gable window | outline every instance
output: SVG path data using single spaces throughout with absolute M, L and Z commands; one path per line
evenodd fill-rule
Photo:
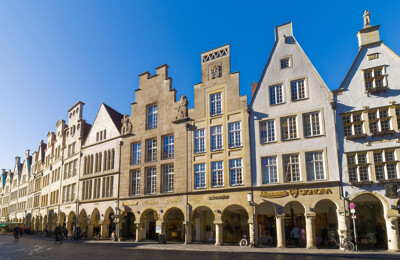
M 285 182 L 291 182 L 300 181 L 300 168 L 299 155 L 297 154 L 291 154 L 287 155 L 283 155 L 284 169 L 284 174 Z
M 222 187 L 224 186 L 224 182 L 223 165 L 223 161 L 216 161 L 218 162 L 213 162 L 211 163 L 212 173 L 212 187 Z
M 149 162 L 156 161 L 157 159 L 157 139 L 151 139 L 146 141 L 147 148 L 146 161 Z
M 151 168 L 146 168 L 146 194 L 152 194 L 156 193 L 156 167 L 149 167 Z
M 132 164 L 140 164 L 141 162 L 141 143 L 136 143 L 132 145 Z
M 201 164 L 195 164 L 194 167 L 194 187 L 195 189 L 204 188 L 206 187 L 205 176 L 206 173 L 205 168 L 205 164 L 203 163 Z
M 288 57 L 286 58 L 284 58 L 280 60 L 280 68 L 282 69 L 287 68 L 291 66 L 290 62 L 290 58 Z
M 297 134 L 297 117 L 295 116 L 291 116 L 289 117 L 285 117 L 281 119 L 282 134 L 283 140 L 288 140 L 295 139 L 298 137 Z
M 218 92 L 220 93 L 211 94 L 210 97 L 210 115 L 213 116 L 222 114 L 222 92 Z
M 243 185 L 243 176 L 242 163 L 242 159 L 234 159 L 229 161 L 230 171 L 230 185 L 232 186 Z
M 321 134 L 319 112 L 314 112 L 312 113 L 304 114 L 303 116 L 304 130 L 304 134 L 306 137 L 317 136 Z
M 277 164 L 277 160 L 276 156 L 272 156 L 270 157 L 266 157 L 262 158 L 262 183 L 264 184 L 273 183 L 277 183 L 278 181 Z
M 141 178 L 140 173 L 140 169 L 136 169 L 131 171 L 131 195 L 140 195 L 140 180 Z
M 174 135 L 171 135 L 163 137 L 163 159 L 175 158 L 174 157 Z
M 242 146 L 241 129 L 241 122 L 236 122 L 232 123 L 229 123 L 228 126 L 229 134 L 228 132 L 229 138 L 229 147 L 232 148 L 238 147 Z
M 267 120 L 265 121 L 261 121 L 260 124 L 260 143 L 265 143 L 272 142 L 276 141 L 275 134 L 275 120 Z
M 270 86 L 269 88 L 270 100 L 270 105 L 274 105 L 283 103 L 282 85 L 283 84 L 279 84 L 279 85 Z
M 156 103 L 155 105 L 151 105 L 147 107 L 147 129 L 152 129 L 157 128 L 158 118 L 157 119 L 158 113 L 158 108 Z
M 169 164 L 167 165 L 163 165 L 162 168 L 162 188 L 163 192 L 173 192 L 174 190 L 174 166 L 173 164 Z
M 210 128 L 211 132 L 211 151 L 223 150 L 222 131 L 222 125 L 218 125 L 220 126 L 215 126 Z
M 307 174 L 307 178 L 309 181 L 314 180 L 321 180 L 325 179 L 324 167 L 323 156 L 323 152 L 317 151 L 319 152 L 310 152 L 306 153 L 306 158 Z
M 305 79 L 302 79 L 293 81 L 290 82 L 291 90 L 291 100 L 294 101 L 295 101 L 307 98 L 306 97 L 305 84 Z
M 364 124 L 363 126 L 364 121 L 361 113 L 357 113 L 357 114 L 346 115 L 342 116 L 343 121 L 344 135 L 348 138 L 352 138 L 357 135 L 364 135 Z
M 197 129 L 199 130 L 195 130 L 194 137 L 194 153 L 201 153 L 205 152 L 205 130 L 203 129 Z
M 379 66 L 381 67 L 372 68 L 365 70 L 364 69 L 364 74 L 365 90 L 369 92 L 370 93 L 375 93 L 383 90 L 387 88 L 386 75 L 385 67 L 383 66 Z

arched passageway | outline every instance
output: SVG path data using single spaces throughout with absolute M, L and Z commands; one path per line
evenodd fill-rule
M 259 244 L 264 245 L 276 246 L 277 241 L 276 234 L 276 226 L 275 207 L 271 202 L 265 201 L 255 207 L 255 213 L 257 222 L 256 231 L 257 231 L 255 235 L 257 236 Z
M 171 208 L 165 213 L 164 218 L 165 237 L 167 241 L 184 241 L 184 237 L 185 235 L 183 222 L 184 220 L 184 215 L 182 211 L 180 209 L 176 208 Z
M 223 232 L 222 243 L 238 243 L 243 237 L 245 234 L 249 239 L 249 222 L 248 224 L 249 217 L 247 211 L 242 207 L 238 205 L 233 205 L 226 208 L 222 213 L 222 228 Z
M 193 225 L 192 234 L 192 240 L 194 241 L 209 242 L 211 243 L 215 241 L 215 229 L 214 220 L 215 218 L 213 213 L 211 209 L 207 207 L 203 206 L 194 210 L 192 217 L 192 227 Z
M 304 206 L 300 203 L 296 201 L 293 201 L 286 204 L 284 208 L 285 220 L 285 230 L 286 246 L 291 247 L 295 246 L 300 247 L 306 247 L 306 239 L 305 228 L 306 224 L 305 219 L 305 210 Z

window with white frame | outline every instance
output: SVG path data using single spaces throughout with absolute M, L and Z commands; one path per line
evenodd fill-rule
M 364 70 L 364 74 L 365 90 L 369 91 L 374 90 L 384 89 L 387 87 L 387 83 L 385 66 L 381 66 L 381 67 L 372 68 Z
M 194 135 L 194 153 L 203 153 L 206 151 L 205 146 L 205 129 L 197 129 L 199 130 L 195 130 Z
M 132 144 L 132 164 L 140 164 L 141 162 L 141 143 L 136 143 Z
M 287 155 L 283 155 L 284 170 L 284 174 L 285 182 L 294 182 L 299 181 L 301 180 L 300 167 L 299 155 L 297 154 L 289 154 Z
M 239 122 L 228 123 L 228 128 L 229 134 L 228 132 L 229 140 L 229 148 L 233 148 L 242 146 L 241 129 L 241 122 L 239 121 Z
M 163 165 L 162 168 L 162 191 L 165 192 L 173 192 L 174 190 L 174 166 L 173 164 L 169 164 L 167 165 Z
M 223 140 L 222 125 L 218 125 L 210 128 L 211 134 L 211 151 L 223 150 Z
M 218 162 L 213 162 L 211 163 L 212 177 L 212 187 L 222 187 L 224 186 L 224 182 L 223 165 L 223 161 L 216 161 Z
M 148 106 L 147 107 L 147 129 L 152 129 L 157 128 L 158 118 L 158 108 L 157 104 L 152 105 Z
M 365 153 L 358 153 L 354 154 L 348 154 L 347 157 L 348 170 L 349 178 L 350 182 L 354 182 L 369 181 L 369 167 L 367 159 L 367 154 Z
M 342 116 L 344 131 L 344 135 L 349 138 L 350 137 L 354 135 L 363 135 L 364 133 L 364 122 L 363 117 L 361 113 L 357 113 L 353 114 L 349 114 L 343 115 Z
M 293 81 L 290 82 L 291 90 L 291 100 L 294 101 L 295 101 L 307 98 L 306 97 L 305 83 L 305 79 L 302 79 Z
M 308 137 L 317 136 L 321 134 L 321 128 L 319 112 L 313 112 L 311 113 L 303 114 L 304 132 L 305 137 Z
M 213 116 L 222 114 L 222 92 L 218 92 L 220 93 L 211 94 L 210 97 L 210 115 Z
M 391 117 L 389 114 L 389 109 L 387 108 L 380 108 L 380 109 L 368 112 L 368 116 L 369 126 L 371 134 L 375 135 L 376 134 L 391 131 Z
M 384 180 L 397 179 L 397 161 L 395 161 L 395 151 L 393 150 L 386 150 L 382 151 L 375 151 L 374 154 L 374 160 L 376 179 L 379 180 Z
M 146 168 L 146 194 L 152 194 L 156 193 L 156 167 L 148 167 L 150 168 Z
M 274 105 L 283 103 L 283 99 L 282 84 L 280 84 L 278 85 L 270 86 L 269 89 L 270 101 L 270 105 Z
M 276 141 L 275 126 L 275 120 L 268 120 L 264 121 L 261 121 L 260 124 L 260 143 L 267 143 Z
M 164 136 L 163 139 L 163 153 L 162 151 L 163 159 L 175 158 L 174 157 L 174 135 L 170 135 L 168 136 Z
M 243 185 L 243 170 L 242 159 L 231 159 L 233 160 L 229 160 L 230 174 L 230 185 L 233 186 Z
M 282 135 L 282 139 L 284 140 L 288 140 L 295 139 L 298 137 L 297 134 L 297 117 L 295 116 L 291 116 L 289 117 L 285 117 L 281 119 Z
M 140 195 L 140 181 L 141 177 L 140 173 L 140 169 L 134 169 L 136 170 L 131 170 L 131 195 Z
M 146 141 L 146 147 L 147 151 L 146 156 L 146 161 L 149 162 L 156 161 L 157 159 L 157 139 L 151 139 Z
M 206 187 L 206 179 L 205 174 L 206 176 L 206 171 L 205 164 L 203 163 L 201 164 L 195 164 L 194 167 L 194 187 L 195 189 L 204 188 Z
M 321 151 L 318 151 L 314 152 L 308 152 L 307 151 L 306 156 L 307 179 L 310 181 L 315 180 L 324 180 L 325 178 L 324 163 L 324 159 L 323 152 Z
M 287 68 L 291 66 L 290 62 L 290 58 L 288 57 L 281 59 L 280 62 L 280 68 L 282 69 Z
M 262 184 L 275 183 L 279 182 L 278 181 L 277 161 L 277 157 L 275 156 L 269 156 L 271 157 L 266 157 L 262 158 Z

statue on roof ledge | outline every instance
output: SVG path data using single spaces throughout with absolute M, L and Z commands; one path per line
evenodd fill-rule
M 370 27 L 371 26 L 370 23 L 370 12 L 367 10 L 366 9 L 363 16 L 364 18 L 364 28 Z

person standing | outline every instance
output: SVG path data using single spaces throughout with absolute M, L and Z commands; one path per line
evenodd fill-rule
M 300 230 L 297 226 L 293 226 L 295 227 L 293 228 L 290 235 L 294 238 L 296 247 L 299 247 L 299 240 L 300 234 Z

